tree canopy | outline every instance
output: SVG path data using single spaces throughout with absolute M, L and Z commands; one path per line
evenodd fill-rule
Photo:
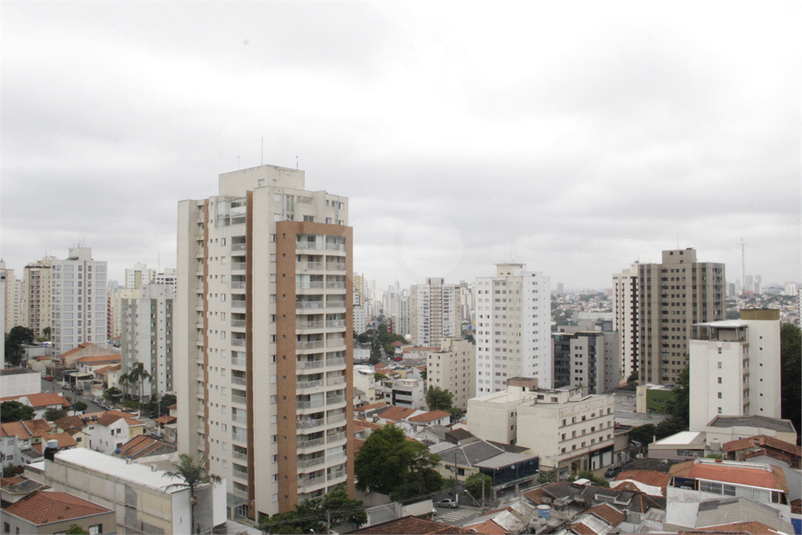
M 481 501 L 483 496 L 487 498 L 492 497 L 493 480 L 490 476 L 477 472 L 468 477 L 465 481 L 465 489 L 476 501 Z
M 28 344 L 34 342 L 35 338 L 34 333 L 31 329 L 20 326 L 14 326 L 5 336 L 5 359 L 7 363 L 17 367 L 21 361 L 23 353 L 22 348 L 23 344 Z
M 51 408 L 46 411 L 43 416 L 44 420 L 51 422 L 63 418 L 67 416 L 67 411 L 62 409 L 57 409 Z
M 440 489 L 443 483 L 442 476 L 434 469 L 440 460 L 439 456 L 430 453 L 427 447 L 422 443 L 406 440 L 403 430 L 392 424 L 388 424 L 370 435 L 360 449 L 354 462 L 357 488 L 364 491 L 375 491 L 389 495 L 392 500 L 400 500 L 434 492 Z
M 344 485 L 339 485 L 322 497 L 306 501 L 297 505 L 294 511 L 278 514 L 263 520 L 260 524 L 260 528 L 274 534 L 285 533 L 307 534 L 311 532 L 322 533 L 327 531 L 327 521 L 329 521 L 332 527 L 344 523 L 354 524 L 357 528 L 367 522 L 367 516 L 361 500 L 350 499 Z
M 440 410 L 449 411 L 452 409 L 453 395 L 449 390 L 440 388 L 436 386 L 430 386 L 427 391 L 426 396 L 427 405 L 430 411 Z
M 33 419 L 35 412 L 33 407 L 27 406 L 17 401 L 4 401 L 0 406 L 0 420 L 2 423 L 13 422 L 23 420 L 28 420 Z
M 802 429 L 801 404 L 802 385 L 800 381 L 802 374 L 800 363 L 800 356 L 802 352 L 802 331 L 797 327 L 786 322 L 781 328 L 781 375 L 782 379 L 781 394 L 781 412 L 782 418 L 791 420 L 797 430 Z M 798 444 L 801 438 L 797 438 Z

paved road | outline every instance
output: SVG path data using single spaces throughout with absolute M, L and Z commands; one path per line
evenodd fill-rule
M 435 508 L 437 513 L 433 519 L 450 525 L 459 526 L 481 515 L 481 510 L 477 508 L 461 506 L 455 509 L 443 508 Z
M 41 381 L 43 393 L 49 393 L 53 392 L 57 393 L 61 392 L 73 404 L 77 401 L 82 401 L 87 404 L 87 412 L 102 412 L 106 410 L 98 405 L 91 401 L 91 397 L 79 396 L 72 392 L 67 388 L 62 386 L 62 384 L 56 381 L 45 381 L 43 378 Z

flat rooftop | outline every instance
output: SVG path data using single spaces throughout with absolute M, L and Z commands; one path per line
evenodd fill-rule
M 182 480 L 163 476 L 167 472 L 158 469 L 154 470 L 151 467 L 135 463 L 129 463 L 124 459 L 105 454 L 86 448 L 76 448 L 68 450 L 63 450 L 55 454 L 55 460 L 82 467 L 94 472 L 105 474 L 111 477 L 149 487 L 170 494 L 184 490 L 177 488 L 166 489 L 172 484 Z

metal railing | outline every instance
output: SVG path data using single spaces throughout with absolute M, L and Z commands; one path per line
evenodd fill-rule
M 231 264 L 231 269 L 234 270 L 245 270 L 246 268 L 246 263 L 244 262 L 237 262 Z
M 246 377 L 232 376 L 231 379 L 231 383 L 237 385 L 245 386 L 246 384 Z
M 326 263 L 326 270 L 329 271 L 345 271 L 346 269 L 346 264 L 344 263 Z
M 246 301 L 244 300 L 232 300 L 231 303 L 231 307 L 240 309 L 242 308 L 246 308 Z
M 296 301 L 296 308 L 301 310 L 306 309 L 323 309 L 324 305 L 323 301 Z
M 322 340 L 314 340 L 310 341 L 302 341 L 296 342 L 296 349 L 302 350 L 311 349 L 319 349 L 324 347 L 325 342 Z
M 296 329 L 318 329 L 327 326 L 324 321 L 296 321 Z
M 345 397 L 343 396 L 334 396 L 330 397 L 326 397 L 326 403 L 327 405 L 331 405 L 341 403 L 345 401 Z
M 323 250 L 323 244 L 318 242 L 310 242 L 296 241 L 296 249 L 311 250 Z
M 297 448 L 306 448 L 317 447 L 321 446 L 325 444 L 325 438 L 318 438 L 320 439 L 304 440 L 297 440 Z
M 320 368 L 324 367 L 326 365 L 325 360 L 322 359 L 318 360 L 306 361 L 296 362 L 296 370 L 302 370 Z
M 296 422 L 296 429 L 308 429 L 318 427 L 324 425 L 325 421 L 322 417 L 318 419 Z
M 244 327 L 246 326 L 246 320 L 242 319 L 232 319 L 231 322 L 231 326 L 235 328 Z
M 331 358 L 326 360 L 326 364 L 324 364 L 328 367 L 341 366 L 345 364 L 345 358 Z
M 245 289 L 246 287 L 246 282 L 244 281 L 232 281 L 230 284 L 230 288 L 233 289 Z
M 237 404 L 247 405 L 247 397 L 243 396 L 233 396 L 233 394 L 231 399 L 233 403 L 239 403 Z
M 295 384 L 297 389 L 305 389 L 319 387 L 323 385 L 323 380 L 315 380 L 313 381 L 299 381 Z
M 232 432 L 232 440 L 247 443 L 247 433 L 238 433 Z
M 231 341 L 231 345 L 240 347 L 244 347 L 246 344 L 246 340 L 243 338 L 232 338 Z
M 320 465 L 325 463 L 325 457 L 316 457 L 318 458 L 299 460 L 297 461 L 297 465 L 299 468 L 303 468 Z
M 345 246 L 344 244 L 332 243 L 326 243 L 326 250 L 335 251 L 340 251 L 345 252 Z
M 320 289 L 324 288 L 324 283 L 321 281 L 311 281 L 309 282 L 304 282 L 300 284 L 296 285 L 296 289 L 299 290 L 316 289 Z
M 321 262 L 299 262 L 296 266 L 296 271 L 324 270 L 324 264 Z
M 314 400 L 308 401 L 304 400 L 300 401 L 296 401 L 296 407 L 300 409 L 315 408 L 321 407 L 325 406 L 325 400 Z

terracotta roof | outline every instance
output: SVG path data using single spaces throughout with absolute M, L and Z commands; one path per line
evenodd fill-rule
M 44 436 L 42 442 L 31 446 L 38 452 L 41 454 L 46 446 L 46 441 L 54 440 L 58 441 L 58 448 L 61 449 L 78 446 L 78 442 L 73 438 L 71 434 L 65 432 L 63 433 L 56 433 Z
M 93 373 L 98 374 L 102 374 L 108 371 L 117 371 L 121 370 L 121 364 L 117 364 L 119 365 L 110 365 L 96 370 L 95 369 Z
M 597 532 L 592 529 L 585 524 L 581 522 L 576 522 L 571 524 L 566 528 L 579 535 L 597 535 Z
M 151 454 L 168 445 L 160 441 L 144 435 L 138 435 L 123 445 L 120 449 L 123 456 L 133 458 L 140 458 Z
M 448 412 L 441 410 L 437 410 L 414 416 L 408 419 L 409 421 L 420 422 L 429 422 L 438 419 L 451 416 Z M 381 416 L 384 417 L 384 415 Z
M 353 410 L 360 412 L 363 412 L 371 410 L 391 406 L 386 402 L 380 402 L 378 403 L 370 404 L 357 407 Z
M 724 443 L 722 447 L 725 452 L 730 452 L 743 450 L 753 448 L 757 446 L 767 447 L 782 451 L 798 457 L 802 456 L 802 447 L 781 440 L 776 438 L 764 435 L 757 435 Z
M 475 535 L 475 532 L 465 529 L 445 524 L 417 518 L 413 516 L 407 516 L 399 519 L 381 523 L 350 532 L 352 534 L 366 535 L 370 534 L 383 535 L 395 535 L 399 534 L 416 535 Z
M 550 494 L 541 488 L 538 488 L 533 490 L 523 493 L 524 496 L 534 503 L 538 504 L 538 505 L 542 504 L 542 497 L 550 497 Z
M 76 359 L 76 362 L 80 362 L 84 364 L 100 363 L 107 362 L 114 362 L 121 361 L 121 355 L 117 354 L 109 354 L 105 355 L 88 356 Z
M 615 481 L 632 480 L 648 485 L 662 488 L 665 492 L 671 477 L 668 473 L 651 470 L 632 470 L 619 473 Z
M 164 425 L 172 423 L 177 421 L 177 417 L 168 415 L 166 415 L 158 418 L 154 420 L 154 421 Z
M 12 396 L 0 398 L 0 401 L 17 401 L 22 398 L 26 398 L 32 407 L 37 408 L 42 408 L 53 405 L 60 405 L 65 408 L 70 407 L 71 405 L 68 399 L 59 393 L 35 393 L 24 395 Z
M 625 514 L 609 504 L 604 503 L 587 509 L 584 513 L 591 513 L 597 516 L 613 526 L 616 526 L 624 521 L 628 518 Z
M 755 521 L 749 521 L 727 524 L 723 524 L 715 526 L 709 526 L 695 529 L 695 531 L 717 531 L 729 533 L 737 532 L 748 533 L 753 535 L 774 534 L 780 533 L 779 531 L 771 529 L 768 525 Z
M 43 355 L 41 356 L 35 357 L 34 361 L 35 360 L 40 361 L 53 359 L 52 358 L 51 356 Z
M 380 417 L 383 419 L 395 421 L 402 421 L 414 414 L 417 410 L 403 407 L 391 406 L 381 413 Z
M 90 343 L 86 342 L 80 344 L 76 347 L 66 352 L 60 354 L 60 357 L 63 357 L 70 356 L 81 351 L 82 350 L 92 345 L 94 345 Z
M 354 422 L 354 432 L 364 429 L 370 429 L 375 430 L 380 429 L 384 426 L 375 423 L 364 420 L 356 419 Z
M 168 409 L 169 410 L 173 409 L 177 409 L 177 404 L 172 404 L 174 405 L 169 406 Z
M 491 519 L 484 522 L 477 524 L 466 526 L 469 529 L 478 533 L 486 535 L 506 535 L 506 530 L 498 524 Z
M 34 420 L 28 420 L 23 422 L 23 424 L 33 436 L 44 436 L 48 434 L 52 431 L 52 427 L 46 420 L 42 419 L 36 419 Z
M 21 439 L 28 439 L 32 436 L 19 420 L 15 422 L 9 422 L 0 424 L 0 436 L 16 436 Z
M 728 483 L 788 491 L 788 486 L 781 468 L 772 466 L 770 471 L 760 469 L 721 463 L 701 463 L 691 461 L 684 463 L 673 466 L 669 474 L 674 476 Z M 690 463 L 690 467 L 686 466 Z
M 87 425 L 80 416 L 76 415 L 72 416 L 69 416 L 55 420 L 54 423 L 59 429 L 66 430 L 72 428 L 83 429 Z
M 35 525 L 40 525 L 60 521 L 75 519 L 92 515 L 113 512 L 105 508 L 67 493 L 59 492 L 38 491 L 4 508 L 5 512 L 25 520 Z
M 11 486 L 27 481 L 27 479 L 19 476 L 14 476 L 16 477 L 4 478 L 0 479 L 0 487 L 6 487 Z

